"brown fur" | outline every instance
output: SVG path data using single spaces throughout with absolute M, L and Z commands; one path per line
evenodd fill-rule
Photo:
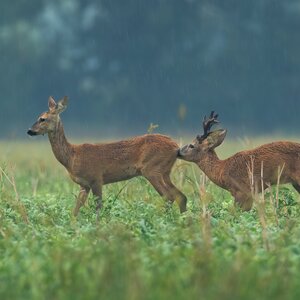
M 33 135 L 43 134 L 47 133 L 55 156 L 60 163 L 64 165 L 73 181 L 80 185 L 81 188 L 74 211 L 74 215 L 78 214 L 80 208 L 85 202 L 91 189 L 98 199 L 97 212 L 101 207 L 102 189 L 102 185 L 132 178 L 138 176 L 143 176 L 148 179 L 158 193 L 167 199 L 171 202 L 178 201 L 181 213 L 186 210 L 186 197 L 173 184 L 170 179 L 170 174 L 172 167 L 176 160 L 179 148 L 176 142 L 166 136 L 158 134 L 149 134 L 118 142 L 102 144 L 87 144 L 75 145 L 71 144 L 67 141 L 59 115 L 66 107 L 67 103 L 67 97 L 56 104 L 51 96 L 49 99 L 49 111 L 41 115 L 36 123 L 29 129 L 28 134 Z
M 214 148 L 222 143 L 226 134 L 226 130 L 219 130 L 210 133 L 207 138 L 201 141 L 195 139 L 192 144 L 187 145 L 181 148 L 180 153 L 182 159 L 195 162 L 199 167 L 214 183 L 230 192 L 235 199 L 236 203 L 240 205 L 245 210 L 250 210 L 252 206 L 253 200 L 251 188 L 250 176 L 253 176 L 253 185 L 259 193 L 262 189 L 261 182 L 261 169 L 263 165 L 263 176 L 264 188 L 270 185 L 276 184 L 278 179 L 279 169 L 283 168 L 282 174 L 280 178 L 280 183 L 291 183 L 299 193 L 300 191 L 300 144 L 286 141 L 280 141 L 266 144 L 251 150 L 239 152 L 224 160 L 220 160 L 215 152 Z

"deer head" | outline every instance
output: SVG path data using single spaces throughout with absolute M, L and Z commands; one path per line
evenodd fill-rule
M 59 121 L 59 114 L 63 112 L 66 109 L 67 105 L 68 99 L 66 96 L 57 103 L 56 103 L 54 99 L 50 96 L 48 100 L 48 106 L 49 110 L 48 111 L 41 114 L 38 118 L 38 119 L 26 133 L 32 136 L 37 135 L 42 135 L 50 132 L 55 130 Z
M 196 162 L 200 160 L 210 151 L 214 149 L 222 143 L 226 135 L 227 131 L 223 129 L 212 131 L 210 131 L 213 125 L 219 123 L 218 119 L 217 121 L 218 114 L 214 114 L 213 110 L 208 118 L 204 117 L 203 122 L 203 134 L 200 136 L 199 134 L 193 141 L 193 142 L 182 147 L 179 151 L 179 157 L 183 158 L 184 160 Z

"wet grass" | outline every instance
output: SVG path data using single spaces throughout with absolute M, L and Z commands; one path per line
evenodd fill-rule
M 0 164 L 1 168 L 0 185 L 0 299 L 179 299 L 300 299 L 300 206 L 298 193 L 290 186 L 281 187 L 279 195 L 279 206 L 276 211 L 268 199 L 273 192 L 266 192 L 266 202 L 263 213 L 255 207 L 251 212 L 243 213 L 234 207 L 231 196 L 205 179 L 198 169 L 184 162 L 178 162 L 173 173 L 173 181 L 188 197 L 188 212 L 181 216 L 176 205 L 169 209 L 153 188 L 142 178 L 105 186 L 104 191 L 104 203 L 100 222 L 96 222 L 95 207 L 92 196 L 76 220 L 71 214 L 78 188 L 68 177 L 64 169 L 54 159 L 48 144 L 36 142 L 29 143 L 1 142 L 0 147 Z M 241 141 L 229 143 L 224 148 L 223 156 L 248 146 Z

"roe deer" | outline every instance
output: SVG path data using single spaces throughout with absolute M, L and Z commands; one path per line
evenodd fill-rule
M 57 103 L 52 97 L 49 97 L 48 104 L 49 110 L 41 114 L 38 119 L 27 132 L 31 136 L 35 135 L 48 134 L 49 140 L 54 154 L 57 159 L 67 170 L 72 180 L 81 186 L 74 211 L 74 215 L 77 215 L 81 206 L 84 205 L 90 191 L 97 197 L 97 214 L 99 217 L 99 211 L 102 205 L 102 185 L 124 180 L 137 176 L 144 176 L 150 182 L 160 195 L 172 202 L 177 201 L 181 212 L 186 211 L 186 204 L 187 200 L 184 194 L 179 191 L 173 184 L 170 179 L 170 174 L 172 167 L 176 160 L 178 154 L 179 146 L 170 138 L 166 136 L 158 134 L 149 134 L 118 142 L 102 144 L 86 144 L 74 145 L 68 142 L 65 136 L 62 122 L 59 115 L 67 108 L 67 97 L 65 97 Z
M 221 129 L 210 132 L 211 127 L 218 122 L 216 114 L 215 116 L 213 111 L 208 119 L 204 118 L 203 123 L 204 135 L 198 135 L 192 143 L 184 146 L 179 151 L 179 157 L 185 160 L 195 162 L 199 167 L 208 177 L 213 182 L 219 186 L 229 191 L 235 199 L 236 203 L 240 205 L 243 210 L 250 210 L 252 206 L 253 200 L 251 189 L 251 182 L 252 180 L 252 192 L 254 185 L 258 192 L 262 192 L 261 179 L 264 182 L 264 189 L 270 185 L 276 184 L 278 179 L 278 170 L 281 169 L 282 173 L 280 179 L 281 183 L 291 183 L 300 194 L 300 144 L 286 141 L 280 141 L 262 145 L 254 149 L 239 152 L 224 160 L 219 159 L 214 149 L 222 143 L 226 135 L 226 130 Z M 263 175 L 263 178 L 261 178 L 261 170 Z M 252 174 L 248 174 L 250 170 Z

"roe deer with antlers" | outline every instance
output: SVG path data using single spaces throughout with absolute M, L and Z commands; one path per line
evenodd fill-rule
M 286 141 L 281 141 L 265 144 L 254 149 L 239 152 L 224 160 L 219 159 L 214 149 L 222 143 L 226 135 L 226 130 L 221 129 L 210 132 L 210 129 L 214 124 L 219 123 L 217 119 L 218 115 L 215 115 L 213 111 L 208 119 L 205 117 L 203 121 L 203 135 L 198 135 L 192 143 L 184 146 L 179 151 L 179 157 L 185 160 L 195 162 L 199 167 L 208 177 L 213 182 L 219 186 L 229 191 L 235 199 L 236 203 L 240 205 L 243 210 L 250 210 L 253 202 L 253 187 L 259 192 L 271 185 L 277 184 L 279 171 L 281 169 L 280 183 L 291 183 L 300 194 L 300 144 Z M 262 180 L 264 184 L 263 188 L 261 184 Z M 263 173 L 263 178 L 260 177 Z
M 74 211 L 74 216 L 78 214 L 79 210 L 86 200 L 90 191 L 97 197 L 97 214 L 99 217 L 99 211 L 102 205 L 102 185 L 124 180 L 139 176 L 144 176 L 153 186 L 159 194 L 171 202 L 177 201 L 181 212 L 185 212 L 187 199 L 173 184 L 170 179 L 170 174 L 172 167 L 176 160 L 178 154 L 179 146 L 170 138 L 166 136 L 158 134 L 149 134 L 118 142 L 102 144 L 86 144 L 74 145 L 68 142 L 65 136 L 63 126 L 59 115 L 67 108 L 67 97 L 65 97 L 57 103 L 51 96 L 48 101 L 49 110 L 41 114 L 38 119 L 27 132 L 31 136 L 44 134 L 48 134 L 49 140 L 54 154 L 57 159 L 67 170 L 72 180 L 81 186 Z

